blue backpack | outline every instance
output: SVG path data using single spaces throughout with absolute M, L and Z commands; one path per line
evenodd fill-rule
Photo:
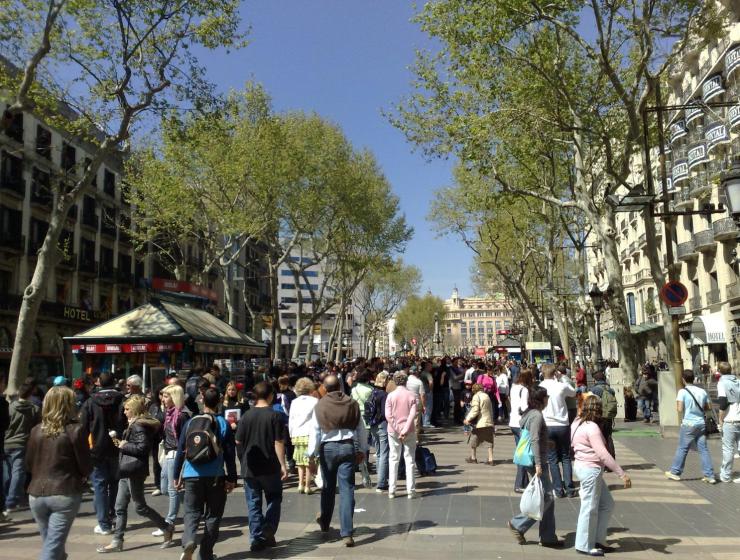
M 521 431 L 520 439 L 515 449 L 513 459 L 514 464 L 524 467 L 533 467 L 535 463 L 534 453 L 532 452 L 530 435 L 529 431 L 524 427 Z

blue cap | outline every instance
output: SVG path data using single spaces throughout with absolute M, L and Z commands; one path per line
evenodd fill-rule
M 67 380 L 64 376 L 60 375 L 57 375 L 53 380 L 53 385 L 56 386 L 66 386 L 67 384 Z

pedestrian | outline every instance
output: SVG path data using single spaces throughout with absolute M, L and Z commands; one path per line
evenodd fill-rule
M 237 428 L 236 439 L 244 483 L 249 522 L 250 542 L 250 551 L 255 552 L 276 546 L 275 538 L 280 520 L 283 489 L 281 484 L 289 477 L 285 454 L 286 449 L 285 442 L 287 436 L 283 419 L 271 406 L 275 396 L 274 389 L 270 383 L 260 382 L 252 388 L 257 403 L 241 417 Z M 266 506 L 263 514 L 263 497 Z
M 297 397 L 291 405 L 288 428 L 290 437 L 294 447 L 294 458 L 298 473 L 298 493 L 312 494 L 312 471 L 316 468 L 313 458 L 308 456 L 307 452 L 310 433 L 313 428 L 313 411 L 319 400 L 311 394 L 315 391 L 315 382 L 306 376 L 296 381 L 295 390 Z
M 0 459 L 2 462 L 0 465 L 4 464 L 5 458 L 4 446 L 5 440 L 5 433 L 10 421 L 9 410 L 9 405 L 4 394 L 7 383 L 7 378 L 4 374 L 0 373 Z M 5 482 L 4 469 L 0 467 L 0 523 L 8 522 L 12 520 L 5 512 Z
M 223 398 L 221 405 L 222 413 L 226 413 L 227 410 L 239 410 L 239 418 L 236 418 L 232 428 L 235 429 L 239 419 L 246 411 L 249 407 L 249 404 L 246 399 L 240 386 L 237 382 L 232 380 L 227 383 Z
M 679 481 L 685 465 L 686 458 L 691 447 L 696 447 L 700 456 L 703 474 L 702 481 L 711 484 L 716 484 L 716 480 L 711 458 L 707 445 L 705 430 L 705 411 L 710 410 L 710 401 L 705 390 L 693 384 L 694 380 L 693 370 L 683 370 L 682 376 L 684 387 L 677 393 L 676 404 L 679 415 L 683 416 L 679 432 L 679 443 L 670 470 L 665 472 L 665 476 L 672 480 Z
M 308 454 L 314 456 L 318 455 L 323 482 L 320 511 L 315 518 L 322 532 L 328 532 L 335 505 L 336 489 L 338 482 L 340 502 L 339 506 L 340 534 L 346 547 L 354 546 L 353 532 L 354 494 L 354 467 L 364 460 L 367 450 L 363 446 L 366 441 L 359 405 L 342 391 L 340 382 L 336 374 L 326 375 L 323 383 L 326 393 L 319 401 L 314 410 L 314 429 L 310 435 Z
M 509 416 L 509 397 L 508 399 L 510 385 L 509 380 L 509 374 L 506 368 L 500 367 L 498 376 L 497 376 L 496 381 L 499 393 L 500 402 L 499 407 L 499 412 L 498 416 L 505 422 L 508 422 Z
M 39 560 L 66 560 L 65 545 L 70 529 L 78 513 L 85 481 L 93 469 L 91 451 L 88 445 L 86 427 L 77 421 L 78 416 L 74 393 L 69 387 L 52 387 L 46 395 L 43 403 L 41 423 L 32 429 L 26 453 L 26 465 L 32 476 L 29 488 L 31 512 L 37 524 L 43 542 Z
M 386 387 L 389 376 L 387 372 L 383 371 L 376 376 L 372 395 L 366 404 L 365 415 L 376 451 L 376 468 L 377 476 L 376 493 L 382 493 L 388 489 L 389 456 L 389 448 L 387 428 L 387 422 L 385 418 L 385 405 L 387 397 Z
M 484 371 L 477 376 L 475 383 L 480 385 L 487 394 L 491 400 L 492 404 L 495 408 L 494 415 L 494 420 L 497 416 L 498 408 L 500 401 L 496 379 L 496 372 L 493 366 L 486 366 Z
M 488 458 L 486 465 L 493 465 L 494 434 L 495 436 L 492 406 L 490 398 L 479 384 L 473 384 L 472 389 L 473 395 L 470 409 L 464 420 L 464 424 L 467 426 L 475 424 L 469 436 L 469 443 L 471 451 L 470 457 L 466 458 L 466 463 L 477 463 L 477 447 L 483 443 L 487 443 Z
M 124 401 L 135 395 L 143 395 L 143 381 L 141 376 L 135 374 L 128 377 L 127 378 L 125 383 L 126 393 L 124 396 Z
M 7 482 L 7 492 L 5 506 L 5 514 L 8 515 L 21 508 L 26 500 L 25 489 L 27 476 L 25 464 L 25 456 L 27 444 L 32 428 L 41 421 L 40 409 L 29 400 L 34 386 L 26 380 L 21 386 L 18 393 L 18 398 L 9 405 L 9 424 L 5 432 L 5 454 L 4 461 L 5 473 L 4 478 Z
M 127 525 L 129 503 L 133 501 L 137 515 L 148 519 L 162 531 L 164 539 L 161 549 L 168 548 L 173 545 L 174 526 L 167 523 L 159 513 L 147 505 L 144 490 L 145 481 L 149 474 L 149 459 L 152 447 L 160 427 L 160 422 L 148 413 L 144 396 L 140 394 L 130 394 L 124 404 L 124 413 L 128 421 L 128 426 L 124 432 L 121 440 L 114 441 L 119 449 L 119 472 L 120 478 L 115 506 L 116 516 L 114 535 L 110 544 L 96 548 L 98 553 L 122 552 L 125 532 Z
M 555 378 L 556 370 L 554 364 L 545 364 L 541 367 L 544 379 L 539 385 L 548 392 L 548 403 L 543 412 L 547 429 L 550 445 L 548 455 L 548 465 L 555 495 L 560 498 L 567 497 L 574 497 L 576 493 L 572 477 L 569 419 L 566 398 L 576 396 L 576 390 L 566 381 L 567 377 L 561 380 Z M 562 463 L 562 476 L 560 469 Z
M 414 473 L 416 441 L 416 434 L 414 426 L 417 413 L 417 396 L 406 387 L 408 376 L 402 372 L 396 372 L 392 378 L 397 388 L 387 396 L 385 406 L 389 444 L 389 491 L 388 495 L 391 500 L 395 497 L 400 458 L 403 457 L 405 464 L 405 471 L 407 498 L 412 500 L 415 496 L 415 478 Z
M 465 373 L 463 369 L 459 367 L 459 359 L 452 360 L 452 364 L 447 366 L 449 379 L 450 389 L 452 395 L 453 413 L 453 417 L 455 424 L 459 425 L 463 423 L 464 416 L 460 405 L 461 395 L 464 387 L 463 384 Z
M 581 392 L 585 391 L 588 384 L 586 370 L 580 362 L 576 362 L 576 379 L 575 377 L 576 385 L 576 389 Z
M 94 494 L 94 505 L 98 523 L 94 529 L 94 534 L 107 535 L 111 534 L 115 515 L 115 506 L 118 484 L 118 449 L 113 442 L 113 437 L 120 438 L 127 424 L 123 411 L 123 395 L 115 388 L 115 379 L 111 373 L 104 372 L 99 375 L 97 382 L 99 389 L 84 404 L 81 410 L 80 419 L 82 425 L 89 435 L 93 465 L 91 478 Z
M 528 408 L 529 391 L 533 385 L 534 381 L 533 372 L 531 368 L 526 367 L 520 369 L 516 379 L 511 388 L 510 393 L 511 415 L 510 413 L 509 425 L 515 440 L 515 449 L 518 444 L 521 436 L 521 432 L 520 421 L 523 414 Z M 514 491 L 517 493 L 523 493 L 529 481 L 527 470 L 523 467 L 517 464 L 514 485 Z
M 422 416 L 422 428 L 433 428 L 433 412 L 434 400 L 433 396 L 434 382 L 433 365 L 431 361 L 426 361 L 422 363 L 422 370 L 420 376 L 422 383 L 422 391 L 420 395 L 420 409 Z
M 364 413 L 366 403 L 372 394 L 373 390 L 370 384 L 370 371 L 363 367 L 359 367 L 355 372 L 354 380 L 351 391 L 351 396 L 359 405 L 360 411 Z M 362 476 L 363 484 L 365 488 L 370 488 L 372 484 L 371 478 L 369 472 L 368 458 L 366 457 L 364 462 L 360 465 L 360 469 Z M 369 434 L 369 424 L 362 413 L 362 420 L 364 424 L 366 434 Z M 368 448 L 367 441 L 364 447 Z
M 544 493 L 543 497 L 544 501 L 543 517 L 539 522 L 539 541 L 541 546 L 547 547 L 558 548 L 563 546 L 563 541 L 559 540 L 555 531 L 554 499 L 548 466 L 548 454 L 547 450 L 549 440 L 548 431 L 542 411 L 546 408 L 548 400 L 548 391 L 543 387 L 534 387 L 529 391 L 528 400 L 528 410 L 521 415 L 520 428 L 528 430 L 535 467 L 527 467 L 528 475 L 540 477 Z M 520 545 L 526 544 L 525 533 L 538 521 L 521 512 L 508 522 L 508 526 L 513 536 Z M 524 374 L 522 370 L 520 377 Z
M 657 381 L 651 378 L 650 374 L 650 370 L 648 366 L 643 366 L 640 375 L 635 383 L 635 390 L 638 400 L 638 406 L 643 413 L 643 423 L 650 423 L 652 416 L 652 407 L 654 398 L 653 391 L 657 392 Z
M 164 388 L 162 392 L 162 406 L 164 410 L 163 439 L 163 458 L 161 474 L 161 493 L 169 495 L 168 509 L 165 519 L 168 525 L 174 526 L 176 521 L 182 499 L 182 493 L 176 489 L 180 471 L 175 470 L 175 461 L 179 442 L 185 426 L 190 417 L 190 412 L 184 407 L 185 395 L 181 385 L 175 384 Z M 163 536 L 163 532 L 159 530 L 152 532 L 153 536 Z
M 217 389 L 208 388 L 203 396 L 203 413 L 188 420 L 184 426 L 178 443 L 173 472 L 180 473 L 177 483 L 177 490 L 184 489 L 184 512 L 182 542 L 183 551 L 179 560 L 191 560 L 196 547 L 196 536 L 200 522 L 203 521 L 203 535 L 200 541 L 200 550 L 199 555 L 201 560 L 214 560 L 213 549 L 218 539 L 219 529 L 225 506 L 227 494 L 233 490 L 237 479 L 235 456 L 234 435 L 224 418 L 217 415 L 220 398 Z
M 618 406 L 614 389 L 610 387 L 605 375 L 602 371 L 598 371 L 593 374 L 594 383 L 587 391 L 601 398 L 601 412 L 599 424 L 606 443 L 607 448 L 612 457 L 616 458 L 615 448 L 612 435 L 614 423 L 618 410 Z
M 571 426 L 571 439 L 575 457 L 574 469 L 580 482 L 580 494 L 581 504 L 576 533 L 575 546 L 577 552 L 591 556 L 603 556 L 605 552 L 614 552 L 613 548 L 607 545 L 607 529 L 614 506 L 614 502 L 604 477 L 604 469 L 608 468 L 623 480 L 625 489 L 631 487 L 631 479 L 616 462 L 607 448 L 605 439 L 601 430 L 602 410 L 602 401 L 597 395 L 588 395 L 583 402 L 580 413 Z
M 731 482 L 740 483 L 740 477 L 732 479 L 734 455 L 740 444 L 740 380 L 737 376 L 728 362 L 720 362 L 717 367 L 721 377 L 717 384 L 717 391 L 720 411 L 719 416 L 719 427 L 722 434 L 722 462 L 720 476 L 721 482 Z
M 148 408 L 148 413 L 159 422 L 159 427 L 154 436 L 150 453 L 152 460 L 153 480 L 155 489 L 151 493 L 152 496 L 158 496 L 162 495 L 161 486 L 161 477 L 162 467 L 160 461 L 160 454 L 164 456 L 164 448 L 162 443 L 163 435 L 163 429 L 165 417 L 162 402 L 162 396 L 164 387 L 161 386 L 153 391 Z

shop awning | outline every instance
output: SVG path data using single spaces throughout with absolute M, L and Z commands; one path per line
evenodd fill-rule
M 519 340 L 513 337 L 508 336 L 503 339 L 497 344 L 494 346 L 497 348 L 520 348 L 521 344 Z
M 655 329 L 662 328 L 662 324 L 651 322 L 647 322 L 637 325 L 630 325 L 630 333 L 633 335 L 638 335 Z M 615 340 L 617 337 L 617 333 L 614 331 L 610 331 L 603 333 L 603 337 L 610 340 Z
M 65 338 L 72 346 L 74 352 L 105 353 L 120 353 L 176 351 L 182 350 L 184 345 L 192 345 L 195 352 L 203 353 L 226 354 L 264 355 L 266 346 L 260 343 L 204 310 L 152 299 L 151 302 L 74 336 Z
M 695 317 L 691 324 L 690 335 L 697 340 L 699 345 L 714 344 L 725 344 L 727 340 L 725 333 L 726 323 L 723 312 L 717 312 Z

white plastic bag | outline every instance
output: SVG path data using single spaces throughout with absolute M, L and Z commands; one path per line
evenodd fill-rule
M 315 484 L 318 489 L 322 489 L 323 487 L 323 479 L 321 474 L 321 470 L 320 467 L 317 471 L 317 472 L 316 476 L 314 480 Z
M 539 476 L 534 476 L 522 495 L 520 502 L 520 511 L 529 517 L 538 521 L 542 520 L 544 509 L 544 490 Z

